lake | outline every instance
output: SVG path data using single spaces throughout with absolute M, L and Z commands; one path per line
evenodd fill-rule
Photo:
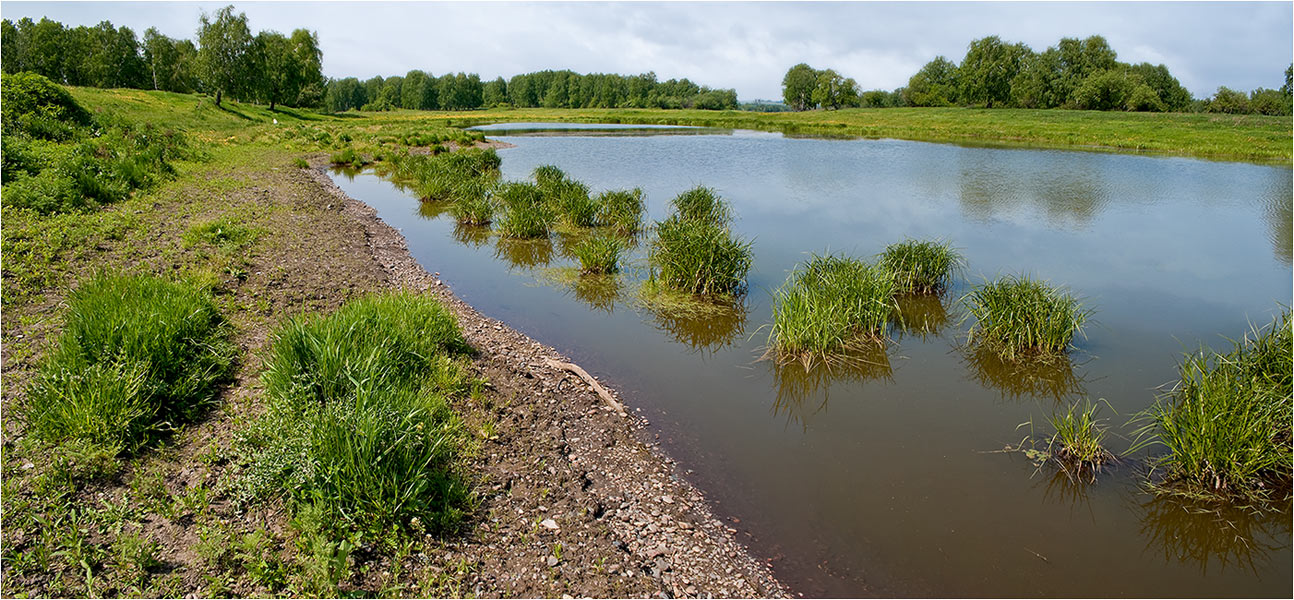
M 504 179 L 526 180 L 534 167 L 552 163 L 596 190 L 641 187 L 646 193 L 650 221 L 666 217 L 670 198 L 698 184 L 716 188 L 736 209 L 735 233 L 753 241 L 755 259 L 742 309 L 698 317 L 668 313 L 636 300 L 635 280 L 644 277 L 645 242 L 632 254 L 633 265 L 613 286 L 586 287 L 570 276 L 569 239 L 556 233 L 549 242 L 500 244 L 497 236 L 456 226 L 451 218 L 371 173 L 333 175 L 345 192 L 371 205 L 406 236 L 413 255 L 476 309 L 560 350 L 622 391 L 628 404 L 649 419 L 662 444 L 758 556 L 772 560 L 776 574 L 796 591 L 810 596 L 1289 596 L 1292 564 L 1290 513 L 1204 515 L 1143 492 L 1145 454 L 1125 457 L 1090 485 L 1076 484 L 1006 448 L 1051 433 L 1046 417 L 1082 398 L 1102 399 L 1113 452 L 1129 447 L 1130 416 L 1152 404 L 1161 386 L 1172 385 L 1181 353 L 1204 344 L 1222 348 L 1253 325 L 1266 325 L 1291 298 L 1291 168 L 1179 158 L 1066 151 L 982 148 L 903 141 L 793 138 L 776 133 L 706 129 L 514 124 L 484 127 L 490 137 L 516 145 L 500 151 Z M 941 302 L 909 303 L 903 310 L 926 315 L 926 331 L 900 331 L 862 368 L 804 373 L 759 360 L 767 343 L 773 291 L 812 253 L 844 253 L 869 258 L 904 238 L 947 240 L 963 252 L 968 265 Z M 1025 373 L 965 349 L 960 297 L 975 285 L 1007 274 L 1028 274 L 1068 289 L 1096 311 L 1068 364 Z

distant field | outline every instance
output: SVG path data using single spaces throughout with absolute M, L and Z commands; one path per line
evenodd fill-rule
M 852 109 L 795 113 L 642 109 L 499 109 L 453 112 L 396 111 L 381 113 L 345 113 L 336 117 L 293 108 L 270 112 L 266 107 L 228 102 L 219 110 L 204 96 L 133 90 L 105 90 L 72 87 L 74 95 L 86 105 L 105 108 L 130 119 L 163 119 L 159 124 L 203 131 L 203 135 L 248 134 L 248 125 L 277 118 L 283 124 L 309 122 L 339 131 L 347 124 L 357 129 L 398 125 L 404 130 L 425 119 L 435 126 L 460 126 L 491 122 L 553 121 L 689 125 L 781 131 L 790 134 L 855 136 L 969 144 L 1179 155 L 1215 159 L 1289 164 L 1292 158 L 1291 117 L 1180 113 L 1142 113 L 1052 110 L 933 108 Z

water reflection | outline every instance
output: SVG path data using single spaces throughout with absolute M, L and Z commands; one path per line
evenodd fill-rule
M 1053 229 L 1086 229 L 1108 203 L 1110 194 L 1099 178 L 1099 169 L 1094 165 L 1089 169 L 1069 169 L 1049 172 L 1017 169 L 1005 169 L 993 163 L 991 155 L 983 153 L 963 154 L 959 180 L 960 192 L 959 198 L 963 213 L 979 221 L 1009 220 L 1023 209 L 1035 209 Z
M 691 300 L 666 302 L 648 301 L 642 303 L 651 317 L 650 323 L 657 329 L 664 332 L 677 342 L 686 346 L 693 352 L 704 353 L 714 353 L 735 343 L 744 332 L 749 310 L 744 301 L 728 305 Z
M 356 176 L 363 172 L 363 168 L 356 168 L 348 166 L 332 166 L 329 170 L 334 175 L 341 175 L 348 181 L 353 182 Z
M 435 219 L 443 215 L 447 214 L 452 204 L 451 202 L 431 201 L 419 201 L 418 214 L 425 219 Z
M 1287 265 L 1291 265 L 1294 258 L 1294 250 L 1291 245 L 1294 241 L 1294 205 L 1294 199 L 1287 186 L 1284 194 L 1275 194 L 1268 196 L 1264 209 L 1264 213 L 1269 229 L 1269 236 L 1273 245 L 1274 252 L 1278 260 Z
M 624 290 L 624 284 L 616 274 L 600 275 L 587 274 L 578 276 L 571 283 L 568 288 L 572 291 L 575 298 L 595 309 L 608 313 L 612 313 L 616 302 L 621 298 Z
M 492 229 L 487 225 L 470 225 L 459 223 L 455 223 L 452 235 L 454 240 L 461 244 L 475 248 L 488 244 L 492 237 Z M 424 206 L 429 203 L 422 203 Z
M 531 268 L 548 265 L 552 260 L 554 252 L 554 247 L 551 239 L 547 238 L 535 239 L 522 239 L 500 238 L 496 246 L 495 257 L 508 262 L 511 268 Z
M 801 362 L 780 363 L 774 360 L 765 361 L 769 366 L 776 384 L 776 395 L 773 406 L 774 415 L 786 415 L 788 420 L 807 425 L 807 419 L 826 409 L 832 387 L 869 381 L 893 382 L 893 372 L 886 346 L 880 343 L 865 346 L 831 363 L 818 362 L 807 370 Z
M 977 344 L 968 344 L 961 349 L 962 361 L 973 379 L 983 387 L 999 391 L 1004 399 L 1017 400 L 1032 398 L 1059 400 L 1085 394 L 1083 380 L 1075 374 L 1075 365 L 1068 356 L 1049 357 L 1042 359 L 1007 360 L 992 350 Z
M 1224 573 L 1229 568 L 1238 568 L 1256 574 L 1260 563 L 1265 563 L 1271 552 L 1290 548 L 1291 516 L 1288 505 L 1281 512 L 1256 514 L 1238 508 L 1211 506 L 1171 497 L 1158 496 L 1137 506 L 1141 519 L 1141 532 L 1147 541 L 1145 550 L 1161 552 L 1166 563 L 1179 562 L 1194 563 L 1205 576 L 1212 568 Z
M 893 330 L 897 339 L 907 336 L 925 340 L 931 337 L 937 338 L 948 327 L 950 319 L 948 309 L 943 298 L 937 295 L 924 294 L 900 296 L 896 299 L 898 308 L 897 320 L 894 324 Z

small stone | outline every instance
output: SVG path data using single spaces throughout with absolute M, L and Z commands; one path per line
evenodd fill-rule
M 665 495 L 661 497 L 661 501 L 666 504 L 671 504 L 675 501 L 672 497 L 668 495 Z
M 648 558 L 655 558 L 663 555 L 666 553 L 666 549 L 664 545 L 657 545 L 654 549 L 649 550 L 647 554 Z
M 547 529 L 555 531 L 559 530 L 559 526 L 552 518 L 541 521 L 540 525 Z
M 558 562 L 559 562 L 557 558 L 553 556 L 548 556 L 546 562 L 549 567 L 553 567 L 557 566 Z
M 692 585 L 688 585 L 684 591 L 687 595 L 693 596 L 697 595 L 698 591 L 696 587 Z
M 22 464 L 22 469 L 27 470 L 33 469 L 35 466 L 33 463 L 29 462 Z

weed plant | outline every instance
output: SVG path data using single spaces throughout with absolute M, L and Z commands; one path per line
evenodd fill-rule
M 750 242 L 735 237 L 728 229 L 703 220 L 682 219 L 675 215 L 657 224 L 657 235 L 649 251 L 649 261 L 653 268 L 653 277 L 666 288 L 686 293 L 716 297 L 732 297 L 745 292 L 745 279 L 753 260 Z
M 889 322 L 898 309 L 894 299 L 895 284 L 889 272 L 877 266 L 851 257 L 826 255 L 814 257 L 805 265 L 795 271 L 774 295 L 773 323 L 769 336 L 769 349 L 780 362 L 799 361 L 809 370 L 818 362 L 831 362 L 846 356 L 851 351 L 882 340 Z
M 1107 431 L 1097 416 L 1101 404 L 1085 400 L 1080 403 L 1071 404 L 1065 411 L 1052 414 L 1047 420 L 1056 431 L 1048 440 L 1047 454 L 1052 462 L 1073 481 L 1094 481 L 1096 474 L 1103 465 L 1115 460 L 1114 455 L 1107 450 L 1103 444 Z
M 497 201 L 504 209 L 509 210 L 519 207 L 535 207 L 543 204 L 543 193 L 537 185 L 526 182 L 507 182 L 500 185 L 495 192 L 495 197 Z
M 556 209 L 562 220 L 569 225 L 582 228 L 593 227 L 597 222 L 597 217 L 600 207 L 595 198 L 590 196 L 589 186 L 581 182 L 567 179 L 550 184 L 543 188 L 547 202 Z
M 602 235 L 594 235 L 580 242 L 572 248 L 572 252 L 581 264 L 581 274 L 606 274 L 618 272 L 620 255 L 623 249 L 619 241 L 614 237 Z
M 718 227 L 725 227 L 731 222 L 733 215 L 731 206 L 719 196 L 715 189 L 699 186 L 682 193 L 673 199 L 671 203 L 677 215 L 684 220 L 701 222 Z
M 880 256 L 878 263 L 881 268 L 890 272 L 894 280 L 896 294 L 939 294 L 945 290 L 953 277 L 963 264 L 963 257 L 947 242 L 904 240 L 906 241 L 887 246 Z
M 181 239 L 186 248 L 204 244 L 218 248 L 229 250 L 235 250 L 244 248 L 253 243 L 260 233 L 256 230 L 240 224 L 227 217 L 196 224 L 185 232 Z
M 235 348 L 227 341 L 227 331 L 210 294 L 188 284 L 170 282 L 146 275 L 121 275 L 99 274 L 84 282 L 69 296 L 64 328 L 56 346 L 42 363 L 23 410 L 32 432 L 41 438 L 56 444 L 74 440 L 90 444 L 113 456 L 131 454 L 168 428 L 191 421 L 213 401 L 219 381 L 228 374 Z
M 270 404 L 269 412 L 242 437 L 248 468 L 243 486 L 246 497 L 265 497 L 285 489 L 299 510 L 322 510 L 338 530 L 354 529 L 381 534 L 391 531 L 441 531 L 456 526 L 471 500 L 459 463 L 468 439 L 449 402 L 469 392 L 474 384 L 454 357 L 469 351 L 450 312 L 433 299 L 409 293 L 393 293 L 352 301 L 328 317 L 292 320 L 274 338 L 262 377 Z
M 546 238 L 556 221 L 556 214 L 546 205 L 541 203 L 533 205 L 520 204 L 507 208 L 498 224 L 500 235 L 507 238 L 528 239 Z
M 363 167 L 373 161 L 371 161 L 351 147 L 348 147 L 343 150 L 331 155 L 330 160 L 333 165 L 343 165 L 358 169 Z
M 1143 425 L 1138 431 L 1137 449 L 1152 444 L 1162 445 L 1168 453 L 1153 460 L 1153 467 L 1162 474 L 1154 489 L 1161 492 L 1207 500 L 1235 500 L 1252 505 L 1289 499 L 1291 468 L 1291 397 L 1292 336 L 1288 309 L 1268 326 L 1251 331 L 1224 353 L 1203 349 L 1186 355 L 1179 367 L 1180 381 L 1137 419 Z
M 631 190 L 618 190 L 606 191 L 599 194 L 596 200 L 598 211 L 596 219 L 598 225 L 611 228 L 618 233 L 625 236 L 636 235 L 643 227 L 644 214 L 646 209 L 644 195 L 640 188 L 635 188 Z
M 983 345 L 1010 360 L 1028 357 L 1058 356 L 1065 353 L 1076 334 L 1081 333 L 1084 324 L 1090 316 L 1090 310 L 1083 309 L 1079 301 L 1067 293 L 1026 276 L 1007 276 L 974 289 L 962 300 L 976 321 L 969 331 L 970 343 Z
M 554 165 L 542 165 L 532 170 L 532 176 L 535 180 L 535 184 L 542 188 L 546 188 L 554 184 L 560 183 L 566 179 L 566 175 L 561 169 Z
M 487 225 L 493 220 L 494 206 L 490 197 L 482 194 L 471 197 L 465 197 L 458 200 L 451 205 L 449 210 L 459 224 L 475 226 Z

